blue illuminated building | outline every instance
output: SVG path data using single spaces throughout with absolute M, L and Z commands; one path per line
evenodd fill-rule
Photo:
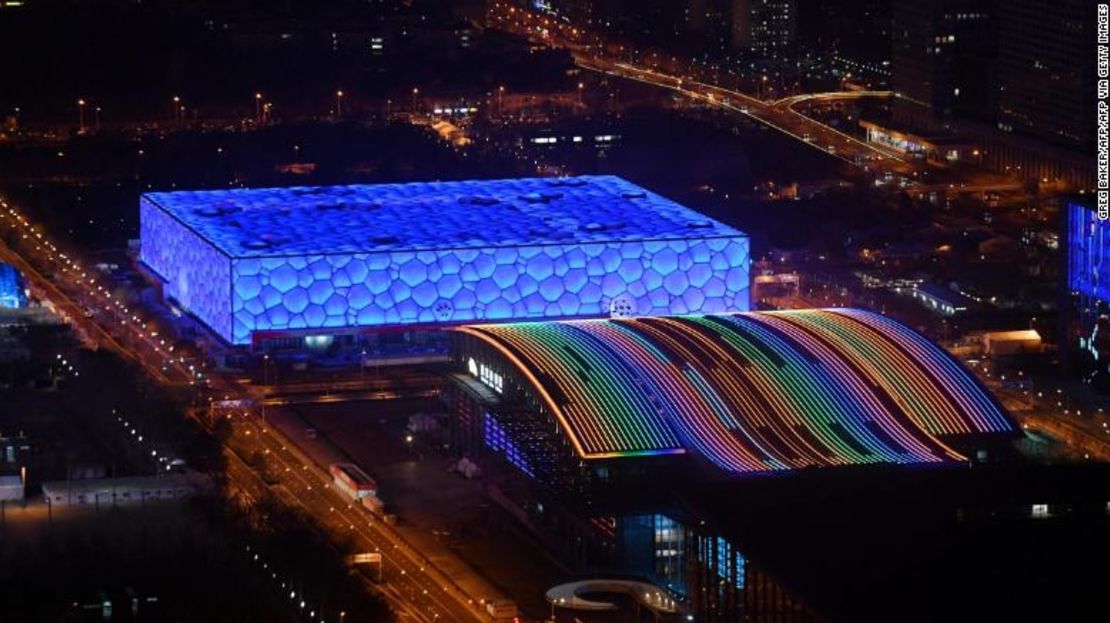
M 1080 372 L 1084 380 L 1105 391 L 1110 391 L 1110 221 L 1100 219 L 1094 207 L 1079 201 L 1069 201 L 1065 208 L 1065 220 L 1064 253 L 1067 261 L 1066 284 L 1070 305 L 1064 310 L 1064 335 L 1061 341 L 1065 346 L 1061 351 L 1066 367 Z
M 509 320 L 747 311 L 749 307 L 749 245 L 747 235 L 612 175 L 587 177 L 151 193 L 140 198 L 141 260 L 162 282 L 164 295 L 195 316 L 229 344 L 245 345 L 273 335 L 336 333 L 391 327 L 412 327 Z
M 1100 220 L 1095 210 L 1078 202 L 1072 202 L 1067 205 L 1067 229 L 1068 283 L 1070 290 L 1084 297 L 1092 298 L 1104 302 L 1110 302 L 1110 221 Z
M 27 298 L 23 283 L 19 273 L 15 268 L 7 264 L 0 263 L 0 308 L 9 309 L 16 309 L 25 307 L 27 304 Z

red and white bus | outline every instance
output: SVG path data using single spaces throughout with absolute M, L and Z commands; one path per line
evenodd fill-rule
M 354 499 L 360 499 L 371 496 L 376 496 L 378 487 L 376 481 L 357 466 L 351 463 L 336 463 L 329 466 L 329 471 L 336 486 Z

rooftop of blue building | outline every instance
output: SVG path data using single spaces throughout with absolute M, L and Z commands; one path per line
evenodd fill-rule
M 142 199 L 171 215 L 228 256 L 239 257 L 461 249 L 512 246 L 536 246 L 654 240 L 658 241 L 744 236 L 741 232 L 616 176 L 581 176 L 565 178 L 532 178 L 363 185 L 157 192 L 145 194 Z

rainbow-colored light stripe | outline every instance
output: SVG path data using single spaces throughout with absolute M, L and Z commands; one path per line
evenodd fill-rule
M 500 351 L 557 419 L 580 456 L 586 459 L 693 451 L 728 472 L 743 473 L 868 463 L 932 463 L 965 459 L 942 440 L 945 436 L 1014 432 L 1014 424 L 965 369 L 941 349 L 907 327 L 870 311 L 845 309 L 468 326 L 459 329 Z

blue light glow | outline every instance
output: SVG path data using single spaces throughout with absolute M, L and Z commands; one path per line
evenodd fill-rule
M 161 193 L 145 194 L 140 203 L 142 261 L 163 279 L 165 292 L 232 344 L 248 344 L 254 332 L 378 326 L 623 315 L 653 315 L 748 310 L 748 239 L 744 234 L 621 179 L 599 175 L 591 177 Z
M 503 427 L 491 413 L 485 412 L 483 416 L 483 435 L 486 445 L 492 450 L 500 453 L 513 465 L 529 476 L 536 477 L 527 458 L 521 451 Z
M 1077 203 L 1069 203 L 1067 207 L 1067 219 L 1068 279 L 1069 287 L 1072 291 L 1106 302 L 1110 302 L 1110 222 L 1100 220 L 1093 209 Z
M 17 270 L 8 264 L 0 263 L 0 308 L 13 309 L 21 308 L 27 306 L 27 298 L 22 280 Z

